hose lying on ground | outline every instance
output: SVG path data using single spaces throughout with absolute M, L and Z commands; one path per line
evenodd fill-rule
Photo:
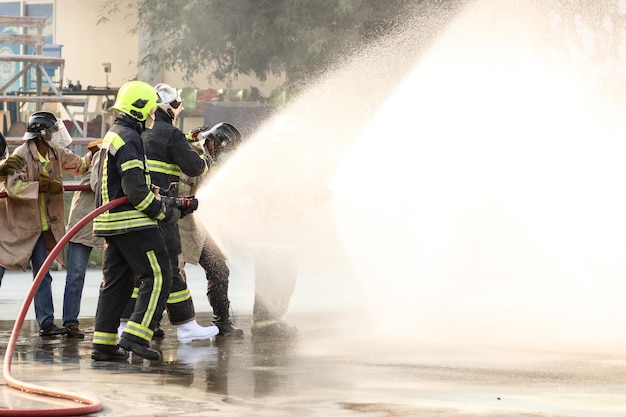
M 100 214 L 112 208 L 128 202 L 127 197 L 120 197 L 92 211 L 71 228 L 56 245 L 49 254 L 34 279 L 16 320 L 9 340 L 3 363 L 3 376 L 9 386 L 30 393 L 70 400 L 84 405 L 65 408 L 43 409 L 0 409 L 0 416 L 70 416 L 90 414 L 102 410 L 102 404 L 99 399 L 75 394 L 67 391 L 59 390 L 19 381 L 11 375 L 11 365 L 16 343 L 28 310 L 36 292 L 47 271 L 58 254 L 73 236 L 88 223 Z M 74 191 L 85 190 L 87 186 L 64 186 L 65 191 Z

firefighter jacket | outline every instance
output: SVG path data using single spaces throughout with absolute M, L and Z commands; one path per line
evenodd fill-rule
M 144 146 L 151 179 L 153 184 L 164 190 L 168 189 L 171 183 L 178 185 L 181 172 L 190 177 L 205 175 L 208 171 L 210 162 L 209 156 L 200 156 L 188 143 L 183 132 L 172 124 L 172 119 L 160 108 L 155 113 L 155 121 L 154 126 L 143 133 Z
M 36 145 L 36 139 L 32 139 L 16 148 L 14 153 L 23 157 L 27 164 L 22 169 L 8 176 L 1 190 L 6 191 L 9 197 L 0 207 L 0 264 L 4 267 L 10 269 L 20 268 L 26 270 L 34 248 L 42 232 L 49 229 L 54 241 L 46 240 L 46 246 L 49 252 L 65 233 L 65 215 L 63 193 L 53 195 L 39 192 L 39 176 L 48 175 L 51 179 L 62 182 L 62 170 L 78 177 L 87 170 L 87 164 L 84 159 L 65 148 L 49 148 L 47 162 L 40 154 Z M 64 266 L 62 250 L 56 259 Z
M 113 125 L 103 139 L 100 152 L 100 158 L 97 169 L 98 185 L 96 192 L 96 208 L 120 198 L 127 197 L 129 202 L 113 207 L 99 215 L 93 222 L 93 233 L 97 236 L 108 236 L 122 234 L 132 231 L 158 227 L 157 220 L 165 219 L 165 205 L 160 202 L 151 190 L 150 176 L 147 169 L 145 155 L 141 137 L 142 128 L 139 122 L 120 112 L 114 121 Z

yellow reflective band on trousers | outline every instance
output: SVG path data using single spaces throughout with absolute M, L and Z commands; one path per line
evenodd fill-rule
M 189 292 L 188 288 L 184 288 L 186 289 L 176 292 L 173 292 L 169 294 L 167 301 L 167 304 L 173 304 L 183 302 L 191 298 L 190 292 Z
M 129 320 L 124 330 L 126 332 L 136 336 L 145 340 L 149 343 L 152 339 L 153 333 L 149 326 L 157 311 L 158 304 L 162 289 L 163 283 L 163 277 L 161 269 L 154 251 L 149 251 L 146 254 L 152 270 L 154 279 L 152 289 L 145 312 L 142 319 L 141 323 L 134 322 Z M 133 292 L 138 291 L 137 287 Z
M 155 253 L 154 251 L 149 251 L 147 254 L 153 272 L 154 280 L 149 302 L 143 320 L 141 324 L 147 327 L 150 323 L 157 312 L 158 303 L 161 293 L 163 285 L 163 277 L 161 268 Z M 152 336 L 148 340 L 152 340 Z
M 98 344 L 102 345 L 115 346 L 117 345 L 117 337 L 118 337 L 117 333 L 107 333 L 103 332 L 95 331 L 93 337 L 93 344 Z
M 124 328 L 124 332 L 131 334 L 145 340 L 149 343 L 152 339 L 153 335 L 153 331 L 152 331 L 147 327 L 140 324 L 132 321 L 128 321 L 126 327 Z

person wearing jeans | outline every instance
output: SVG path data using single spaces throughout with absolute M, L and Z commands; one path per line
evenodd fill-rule
M 62 176 L 63 172 L 78 176 L 83 174 L 89 166 L 91 155 L 82 158 L 66 148 L 73 140 L 62 122 L 53 113 L 38 110 L 31 115 L 23 138 L 24 142 L 14 150 L 13 155 L 19 156 L 26 162 L 24 166 L 7 175 L 0 191 L 5 191 L 8 196 L 2 206 L 5 211 L 0 217 L 0 265 L 8 269 L 27 269 L 32 262 L 33 275 L 37 276 L 48 255 L 62 238 L 65 232 L 65 215 Z M 40 328 L 39 334 L 44 338 L 66 334 L 65 328 L 57 327 L 54 321 L 54 311 L 51 285 L 52 277 L 47 269 L 34 297 L 35 315 Z M 63 266 L 64 260 L 62 254 L 57 254 L 56 259 Z
M 36 320 L 42 330 L 51 328 L 54 324 L 54 309 L 51 283 L 52 285 L 52 277 L 48 268 L 35 295 L 34 300 Z M 46 259 L 48 254 L 46 248 L 44 234 L 41 234 L 34 248 L 31 256 L 31 260 L 33 268 L 33 277 L 36 277 Z M 57 332 L 51 332 L 50 336 L 55 335 Z
M 84 333 L 80 330 L 78 317 L 80 312 L 80 308 L 86 272 L 93 247 L 102 248 L 104 239 L 92 235 L 92 222 L 89 222 L 72 237 L 68 243 L 66 257 L 66 280 L 63 305 L 63 325 L 67 332 L 68 337 L 77 338 L 84 338 Z M 89 168 L 83 175 L 81 179 L 81 185 L 90 185 L 89 189 L 75 192 L 71 204 L 67 228 L 68 231 L 95 208 L 95 194 L 92 190 L 97 184 L 91 182 L 91 169 L 99 160 L 99 151 L 102 140 L 96 140 L 88 144 L 89 151 L 93 156 Z
M 67 269 L 66 280 L 63 304 L 63 325 L 67 331 L 67 337 L 84 338 L 84 333 L 80 330 L 78 318 L 81 302 L 87 266 L 93 247 L 70 241 L 67 250 Z

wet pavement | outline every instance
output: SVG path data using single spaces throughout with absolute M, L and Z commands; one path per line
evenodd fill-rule
M 622 416 L 626 414 L 626 355 L 518 350 L 428 343 L 410 338 L 374 338 L 368 331 L 366 315 L 357 304 L 339 314 L 335 308 L 351 304 L 345 298 L 351 284 L 331 277 L 305 276 L 299 280 L 288 321 L 299 328 L 299 337 L 294 341 L 254 340 L 250 337 L 251 280 L 233 278 L 231 294 L 237 324 L 246 332 L 244 339 L 219 339 L 183 345 L 177 343 L 174 326 L 165 323 L 166 338 L 152 345 L 162 352 L 163 362 L 155 363 L 134 356 L 124 363 L 91 362 L 90 357 L 93 317 L 99 279 L 98 271 L 90 271 L 84 293 L 81 326 L 88 333 L 84 340 L 39 338 L 31 307 L 19 339 L 12 367 L 12 376 L 18 380 L 100 398 L 104 408 L 95 416 L 358 416 Z M 0 289 L 0 353 L 4 355 L 15 317 L 30 284 L 30 275 L 8 271 Z M 29 394 L 8 387 L 2 379 L 0 408 L 30 408 L 73 407 L 72 402 Z M 200 324 L 209 324 L 211 309 L 203 295 L 205 283 L 200 270 L 193 267 L 187 270 Z M 61 310 L 63 272 L 55 272 L 53 287 L 57 312 Z M 234 270 L 238 278 L 247 274 Z M 322 288 L 334 287 L 330 294 Z

